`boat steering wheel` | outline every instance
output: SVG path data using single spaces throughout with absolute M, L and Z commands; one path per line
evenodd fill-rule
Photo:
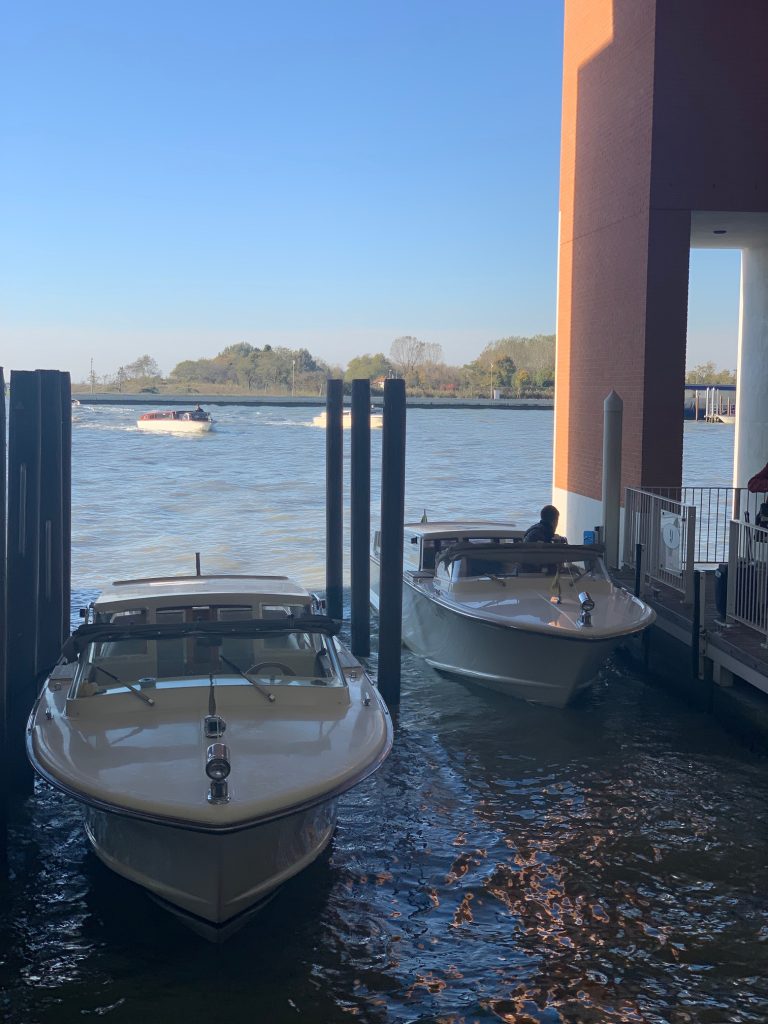
M 266 669 L 277 669 L 283 676 L 295 676 L 295 672 L 288 666 L 283 663 L 267 661 L 255 664 L 246 671 L 246 675 L 257 674 Z

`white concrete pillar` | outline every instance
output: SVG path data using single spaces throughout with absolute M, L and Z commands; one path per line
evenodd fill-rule
M 768 247 L 742 250 L 741 269 L 740 318 L 738 348 L 734 467 L 733 485 L 737 487 L 745 487 L 749 479 L 768 462 Z

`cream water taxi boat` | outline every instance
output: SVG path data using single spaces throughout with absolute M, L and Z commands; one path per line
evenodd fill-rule
M 651 607 L 613 583 L 605 570 L 602 546 L 559 543 L 522 543 L 523 532 L 506 523 L 459 521 L 409 524 L 405 527 L 403 589 L 403 642 L 439 672 L 460 677 L 492 689 L 530 701 L 561 707 L 591 682 L 607 657 L 624 639 L 649 627 L 656 617 Z M 378 609 L 379 534 L 374 535 L 371 603 Z
M 213 421 L 211 414 L 199 407 L 192 410 L 157 410 L 146 413 L 139 417 L 136 424 L 138 429 L 145 432 L 161 433 L 187 433 L 198 434 L 208 432 L 212 429 Z
M 32 711 L 26 745 L 33 767 L 46 780 L 83 804 L 87 834 L 96 854 L 111 869 L 137 883 L 207 937 L 224 938 L 284 882 L 311 863 L 329 843 L 335 825 L 337 798 L 377 769 L 390 751 L 393 730 L 385 704 L 364 669 L 337 641 L 337 623 L 320 613 L 314 596 L 285 577 L 197 576 L 132 580 L 112 584 L 92 606 L 87 622 L 72 635 Z
M 370 416 L 370 423 L 371 429 L 381 429 L 383 425 L 383 414 L 372 410 Z M 313 418 L 311 425 L 324 428 L 327 428 L 327 414 L 325 410 Z M 352 423 L 352 416 L 351 409 L 343 409 L 342 422 L 343 429 L 351 429 Z

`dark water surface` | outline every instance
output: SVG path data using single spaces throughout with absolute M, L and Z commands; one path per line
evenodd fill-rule
M 403 698 L 393 753 L 380 772 L 341 800 L 338 830 L 327 855 L 284 888 L 255 921 L 219 948 L 197 938 L 129 883 L 110 873 L 89 851 L 76 805 L 42 785 L 14 822 L 12 887 L 0 919 L 0 1006 L 8 1022 L 249 1022 L 449 1022 L 713 1024 L 768 1021 L 768 934 L 765 806 L 768 792 L 767 764 L 726 736 L 711 717 L 693 711 L 622 662 L 607 667 L 589 695 L 565 711 L 538 708 L 440 678 L 405 652 Z M 323 432 L 306 426 L 312 413 L 226 409 L 211 438 L 152 438 L 134 432 L 130 409 L 82 409 L 75 425 L 74 574 L 80 602 L 106 578 L 190 569 L 197 549 L 208 571 L 287 571 L 315 587 L 323 582 Z M 552 414 L 547 412 L 415 411 L 409 414 L 407 505 L 409 515 L 483 514 L 528 520 L 549 496 Z M 686 429 L 686 481 L 727 483 L 733 428 L 691 424 Z

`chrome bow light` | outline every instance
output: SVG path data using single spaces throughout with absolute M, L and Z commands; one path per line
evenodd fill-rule
M 210 790 L 208 797 L 210 803 L 225 803 L 229 801 L 228 787 L 226 780 L 230 773 L 231 769 L 229 750 L 224 743 L 213 743 L 207 749 L 206 765 L 205 769 L 207 775 L 211 781 Z
M 581 614 L 578 621 L 581 626 L 592 626 L 591 613 L 595 607 L 595 603 L 587 591 L 583 591 L 578 596 L 581 608 Z

